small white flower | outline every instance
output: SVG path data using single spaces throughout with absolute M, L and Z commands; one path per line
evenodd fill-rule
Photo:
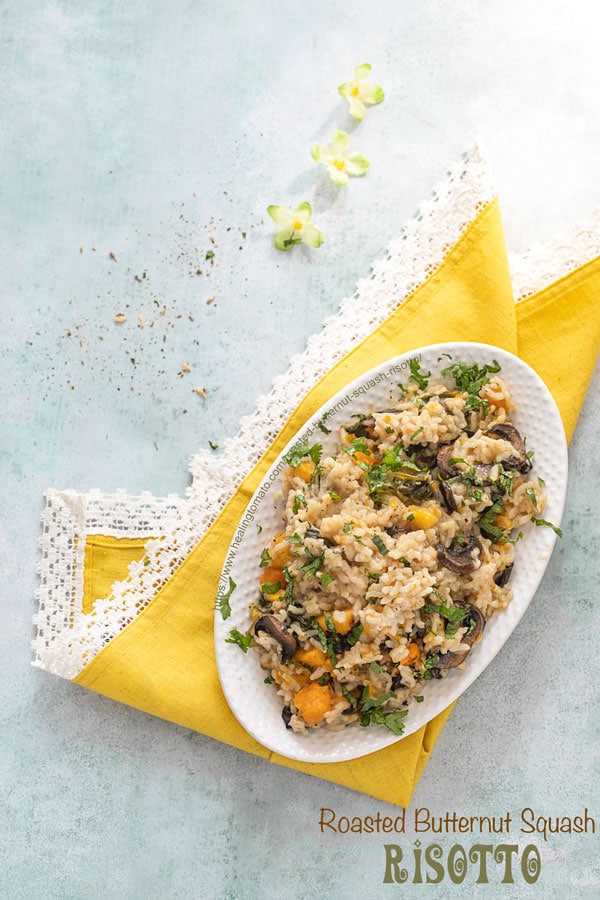
M 354 77 L 349 81 L 341 85 L 338 89 L 339 93 L 348 100 L 350 115 L 359 121 L 363 119 L 366 110 L 365 105 L 375 105 L 382 102 L 385 95 L 381 87 L 365 80 L 371 70 L 371 64 L 366 63 L 355 68 Z
M 370 163 L 366 157 L 357 153 L 348 153 L 350 139 L 347 133 L 336 129 L 333 135 L 330 147 L 315 145 L 311 150 L 312 157 L 318 162 L 325 165 L 330 178 L 339 185 L 345 185 L 349 176 L 363 176 L 368 170 Z
M 323 241 L 323 232 L 310 220 L 312 212 L 309 202 L 302 202 L 293 211 L 288 207 L 280 205 L 271 205 L 267 208 L 267 212 L 276 224 L 280 226 L 274 237 L 275 246 L 280 250 L 285 251 L 295 244 L 304 243 L 312 247 L 319 247 Z

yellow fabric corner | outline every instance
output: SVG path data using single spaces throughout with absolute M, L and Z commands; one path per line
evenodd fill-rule
M 517 303 L 518 341 L 518 355 L 534 369 L 549 388 L 561 413 L 567 438 L 572 436 L 580 408 L 600 350 L 600 257 L 592 260 L 544 290 Z
M 554 335 L 563 333 L 562 340 L 579 340 L 579 332 L 562 329 L 561 313 L 566 309 L 546 291 L 515 309 L 498 206 L 495 201 L 485 207 L 430 278 L 378 328 L 339 363 L 308 393 L 258 464 L 239 487 L 215 523 L 143 613 L 97 655 L 75 681 L 109 697 L 190 728 L 277 763 L 333 781 L 391 803 L 407 806 L 420 776 L 451 709 L 446 710 L 418 732 L 373 755 L 343 763 L 306 765 L 272 754 L 251 738 L 234 719 L 222 694 L 215 663 L 213 643 L 213 616 L 219 576 L 234 528 L 264 472 L 304 421 L 332 395 L 361 373 L 395 355 L 427 344 L 453 340 L 489 342 L 519 353 L 535 367 L 554 392 L 566 422 L 573 422 L 595 359 L 593 347 L 576 347 L 587 369 L 576 382 L 570 367 L 564 384 L 537 345 L 538 340 L 553 342 L 554 351 L 563 361 L 569 357 L 569 347 L 556 346 Z M 590 302 L 594 286 L 582 277 L 566 280 L 556 297 L 569 290 L 569 310 L 578 309 L 578 316 L 594 312 Z M 593 275 L 596 292 L 600 288 L 598 272 Z M 546 327 L 547 310 L 551 310 L 550 324 Z
M 108 596 L 114 583 L 127 577 L 129 563 L 142 559 L 148 538 L 122 538 L 92 533 L 85 538 L 82 612 L 89 615 L 96 599 Z

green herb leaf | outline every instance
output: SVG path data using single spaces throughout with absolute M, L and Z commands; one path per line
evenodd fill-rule
M 296 468 L 304 458 L 309 457 L 317 465 L 320 461 L 322 454 L 322 446 L 318 444 L 309 445 L 307 440 L 292 448 L 284 458 L 286 463 L 292 468 Z
M 326 572 L 321 572 L 320 577 L 321 586 L 325 587 L 331 583 L 335 580 L 333 576 Z
M 557 526 L 551 522 L 543 519 L 534 517 L 532 515 L 531 520 L 536 526 L 545 526 L 549 527 L 556 533 L 559 538 L 563 538 L 563 533 L 561 529 Z
M 409 381 L 415 382 L 420 390 L 424 390 L 428 385 L 428 380 L 431 376 L 431 372 L 421 372 L 419 360 L 415 358 L 411 359 L 409 364 L 410 366 L 411 374 L 409 377 Z
M 278 580 L 277 582 L 267 582 L 262 584 L 260 588 L 262 593 L 268 595 L 273 595 L 277 593 L 281 590 L 281 584 Z
M 272 557 L 268 549 L 269 548 L 264 548 L 261 553 L 260 562 L 260 567 L 266 567 L 272 559 Z
M 226 620 L 231 614 L 231 607 L 229 601 L 233 593 L 237 586 L 233 579 L 229 576 L 229 586 L 227 592 L 217 596 L 217 606 L 222 616 L 223 620 Z
M 379 535 L 376 534 L 372 536 L 372 541 L 382 555 L 388 555 L 389 551 L 386 545 L 382 539 Z
M 252 640 L 252 635 L 248 634 L 243 634 L 236 629 L 233 629 L 230 633 L 229 637 L 225 639 L 225 642 L 238 645 L 243 652 L 246 653 Z

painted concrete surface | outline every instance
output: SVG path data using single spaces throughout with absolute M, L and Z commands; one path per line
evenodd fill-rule
M 463 883 L 416 884 L 413 864 L 406 884 L 384 884 L 385 843 L 398 843 L 412 861 L 416 843 L 471 847 L 480 835 L 418 834 L 408 824 L 405 836 L 320 834 L 318 819 L 322 806 L 349 817 L 398 811 L 354 792 L 271 766 L 213 741 L 123 707 L 29 667 L 41 495 L 46 487 L 184 493 L 188 460 L 197 448 L 221 443 L 343 299 L 467 146 L 480 140 L 496 175 L 510 249 L 519 252 L 569 231 L 598 205 L 600 178 L 595 10 L 591 3 L 450 2 L 245 2 L 90 2 L 23 0 L 0 9 L 2 328 L 2 530 L 0 536 L 3 624 L 0 630 L 0 896 L 8 898 L 213 898 L 481 896 L 597 897 L 600 890 L 599 835 L 521 833 L 520 811 L 553 818 L 591 814 L 599 831 L 597 658 L 598 610 L 598 372 L 592 383 L 572 446 L 565 534 L 540 589 L 511 641 L 458 704 L 417 789 L 406 822 L 418 809 L 469 816 L 512 816 L 511 843 L 538 846 L 543 866 L 540 882 L 528 887 L 516 862 L 512 887 L 491 866 L 488 884 L 477 884 L 472 862 Z M 371 160 L 371 172 L 340 193 L 318 176 L 307 149 L 340 124 L 352 127 L 335 88 L 366 60 L 387 96 L 352 135 Z M 317 251 L 276 252 L 266 205 L 306 200 L 318 208 L 327 243 Z M 179 371 L 185 359 L 207 393 L 203 401 Z

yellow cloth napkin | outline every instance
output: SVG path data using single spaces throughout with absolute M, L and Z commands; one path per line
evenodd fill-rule
M 213 649 L 213 616 L 219 576 L 235 526 L 267 469 L 302 423 L 331 396 L 363 372 L 393 356 L 427 344 L 454 340 L 492 343 L 519 355 L 539 373 L 555 397 L 570 438 L 600 346 L 600 323 L 596 299 L 600 294 L 600 257 L 586 264 L 550 287 L 515 305 L 498 204 L 496 199 L 485 206 L 429 278 L 376 329 L 328 372 L 300 403 L 270 447 L 187 558 L 135 620 L 97 654 L 74 680 L 104 695 L 275 762 L 338 783 L 380 799 L 406 807 L 449 713 L 449 708 L 416 733 L 383 750 L 353 761 L 329 764 L 303 764 L 276 755 L 254 741 L 234 719 L 221 692 Z M 141 554 L 144 541 L 119 541 L 91 535 L 86 540 L 86 596 L 107 597 L 113 580 L 124 575 L 128 561 Z

